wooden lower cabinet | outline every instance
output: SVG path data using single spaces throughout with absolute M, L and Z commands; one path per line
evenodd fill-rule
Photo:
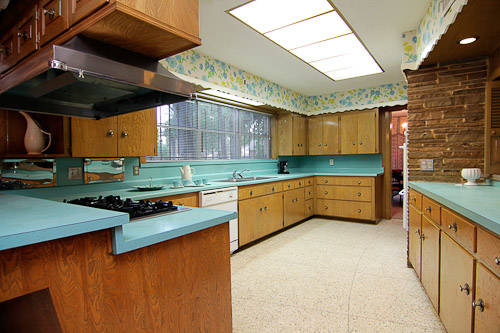
M 366 220 L 374 220 L 374 215 L 371 202 L 367 202 L 349 201 L 338 200 L 316 199 L 315 206 L 315 210 L 317 215 L 348 218 Z
M 312 199 L 310 199 L 305 201 L 305 218 L 310 217 L 314 215 L 314 200 Z
M 305 195 L 304 188 L 301 188 L 293 190 L 287 191 L 283 193 L 284 213 L 284 227 L 295 223 L 305 218 Z
M 267 195 L 255 198 L 239 201 L 238 205 L 239 221 L 239 245 L 241 246 L 267 235 L 282 228 L 283 226 L 283 202 L 281 193 L 274 193 L 276 194 Z
M 195 193 L 190 193 L 168 196 L 151 198 L 147 200 L 155 201 L 158 200 L 168 201 L 172 201 L 174 205 L 178 205 L 192 207 L 199 207 L 199 197 L 198 192 L 193 192 Z
M 409 223 L 408 246 L 408 259 L 415 271 L 418 277 L 422 276 L 421 275 L 421 241 L 422 219 L 422 214 L 414 207 L 411 204 L 409 207 Z
M 421 275 L 420 277 L 422 284 L 426 291 L 436 311 L 438 311 L 439 303 L 439 273 L 440 251 L 440 228 L 435 225 L 424 216 L 422 219 L 421 252 Z
M 472 256 L 445 233 L 441 233 L 441 237 L 440 290 L 440 316 L 443 323 L 449 333 L 471 332 L 472 328 L 472 308 L 474 284 L 474 260 Z
M 475 317 L 474 332 L 477 333 L 500 333 L 500 279 L 487 269 L 486 267 L 479 263 L 476 263 L 476 291 L 474 304 L 475 312 L 474 319 Z

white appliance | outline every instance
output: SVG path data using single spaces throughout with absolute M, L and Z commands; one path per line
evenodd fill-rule
M 229 188 L 201 191 L 199 195 L 200 203 L 200 207 L 221 210 L 231 211 L 236 212 L 238 211 L 238 191 L 237 187 L 229 187 Z M 238 218 L 229 221 L 230 252 L 233 253 L 238 247 Z

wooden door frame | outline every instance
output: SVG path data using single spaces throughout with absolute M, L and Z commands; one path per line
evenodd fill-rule
M 392 162 L 391 158 L 392 146 L 392 138 L 390 125 L 392 121 L 391 113 L 397 111 L 407 110 L 407 104 L 403 105 L 400 105 L 388 107 L 379 107 L 379 123 L 380 129 L 379 133 L 380 137 L 380 151 L 382 155 L 382 165 L 384 169 L 384 173 L 382 183 L 382 218 L 387 219 L 392 219 Z

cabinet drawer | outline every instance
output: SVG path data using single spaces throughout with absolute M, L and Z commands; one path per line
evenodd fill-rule
M 410 204 L 416 208 L 421 211 L 422 209 L 422 194 L 418 192 L 413 189 L 410 189 L 409 192 L 409 204 Z
M 281 192 L 282 190 L 282 184 L 279 182 L 273 182 L 269 183 L 254 185 L 239 187 L 238 190 L 238 196 L 239 200 L 242 200 L 269 194 Z
M 150 198 L 146 200 L 155 201 L 159 200 L 168 201 L 172 201 L 174 205 L 178 205 L 192 207 L 199 207 L 199 203 L 198 200 L 199 196 L 198 192 L 193 192 L 195 193 L 189 193 L 169 196 Z
M 487 264 L 489 268 L 493 270 L 496 274 L 500 275 L 500 238 L 498 238 L 494 235 L 480 228 L 477 228 L 477 256 Z
M 313 216 L 315 211 L 314 208 L 314 200 L 312 199 L 310 199 L 305 201 L 305 216 L 308 217 Z
M 310 186 L 314 185 L 314 177 L 306 177 L 308 178 L 304 178 L 304 182 L 305 186 Z
M 371 194 L 372 189 L 368 187 L 339 186 L 319 185 L 316 188 L 316 194 L 317 198 L 329 199 L 357 201 L 365 201 L 369 202 L 373 200 Z
M 430 199 L 423 195 L 422 200 L 422 210 L 423 214 L 429 218 L 435 223 L 439 225 L 440 225 L 441 221 L 441 209 L 440 205 L 436 202 Z
M 26 16 L 21 20 L 17 27 L 16 36 L 17 40 L 16 44 L 17 50 L 18 60 L 20 60 L 33 52 L 38 49 L 37 38 L 37 26 L 36 15 L 37 7 L 35 4 L 30 11 L 28 11 Z
M 306 187 L 305 188 L 305 200 L 313 199 L 314 197 L 314 187 L 312 186 L 308 186 Z
M 0 38 L 0 48 L 1 46 L 4 52 L 0 52 L 0 73 L 6 71 L 16 63 L 18 58 L 17 57 L 16 45 L 17 38 L 16 36 L 17 28 L 11 30 Z
M 450 210 L 443 208 L 442 210 L 442 214 L 443 230 L 465 248 L 470 251 L 475 252 L 475 226 L 462 217 L 458 215 Z
M 374 220 L 373 212 L 371 203 L 365 202 L 346 201 L 338 200 L 316 199 L 315 203 L 315 207 L 317 215 L 334 216 L 348 218 L 360 219 L 369 220 Z
M 294 180 L 283 181 L 282 184 L 283 191 L 286 191 L 295 189 L 300 188 L 299 183 L 299 179 L 292 179 Z M 300 183 L 301 183 L 303 187 L 303 184 L 304 183 L 301 179 Z
M 339 185 L 354 186 L 374 186 L 374 181 L 373 177 L 352 177 L 336 176 L 338 177 L 330 176 L 317 176 L 317 184 Z
M 39 20 L 40 44 L 43 45 L 67 29 L 69 25 L 68 12 L 68 0 L 40 0 L 40 18 Z

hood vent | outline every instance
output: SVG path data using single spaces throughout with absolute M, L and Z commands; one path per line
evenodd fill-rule
M 195 92 L 195 85 L 181 80 L 169 72 L 157 61 L 148 57 L 80 36 L 77 36 L 63 45 L 54 45 L 51 50 L 46 71 L 14 87 L 0 95 L 0 109 L 16 110 L 99 119 L 186 100 Z

